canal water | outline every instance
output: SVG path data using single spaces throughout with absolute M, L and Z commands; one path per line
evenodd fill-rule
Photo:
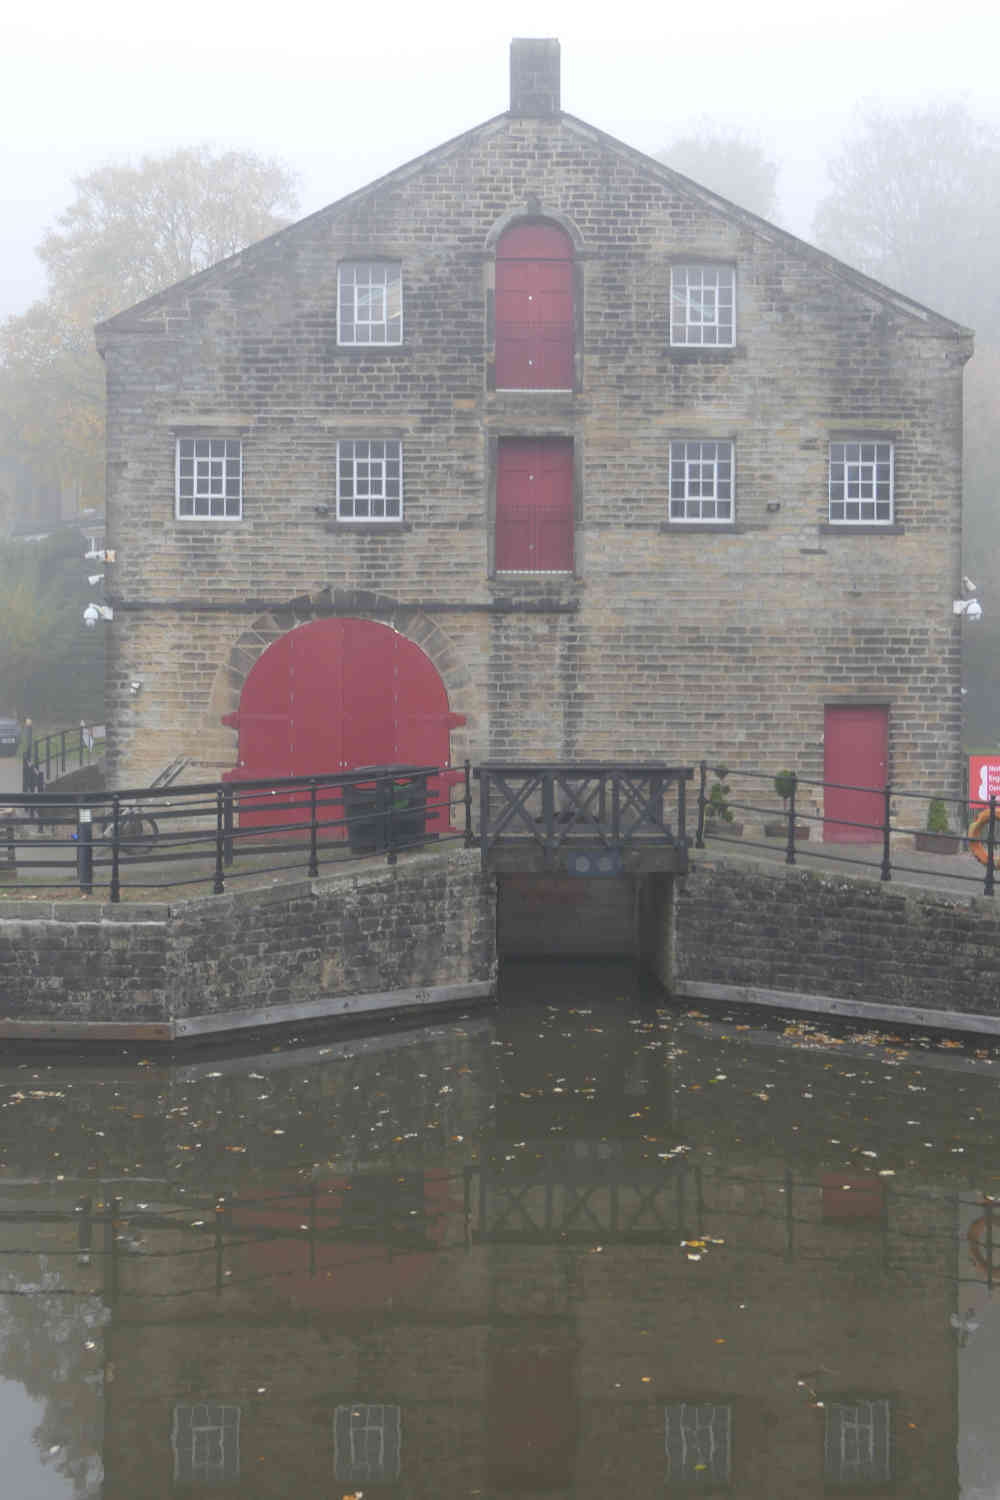
M 173 1059 L 133 1052 L 83 1060 L 8 1054 L 0 1072 L 0 1435 L 4 1493 L 20 1500 L 145 1500 L 215 1489 L 247 1496 L 644 1496 L 721 1492 L 764 1500 L 872 1492 L 935 1500 L 1000 1497 L 1000 1310 L 991 1294 L 1000 1263 L 1000 1052 L 948 1038 L 667 1006 L 623 967 L 592 965 L 507 968 L 499 1008 L 366 1034 L 265 1038 Z

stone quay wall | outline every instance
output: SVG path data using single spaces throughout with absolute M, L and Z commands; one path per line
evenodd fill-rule
M 495 884 L 482 873 L 477 849 L 402 858 L 398 864 L 356 867 L 349 873 L 166 904 L 111 904 L 22 900 L 0 902 L 0 1036 L 170 1040 L 250 1026 L 433 1006 L 489 996 L 495 987 Z
M 649 956 L 675 997 L 743 1001 L 766 1006 L 1000 1033 L 1000 904 L 980 895 L 963 897 L 920 888 L 730 856 L 699 859 L 674 894 L 672 914 L 666 899 L 658 904 L 660 951 Z

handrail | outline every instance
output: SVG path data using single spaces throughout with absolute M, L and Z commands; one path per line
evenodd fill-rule
M 89 723 L 81 719 L 78 725 L 55 731 L 36 740 L 33 736 L 30 718 L 25 725 L 27 743 L 22 756 L 22 792 L 39 795 L 52 774 L 65 775 L 73 766 L 82 767 L 89 758 L 95 742 L 95 731 L 103 727 L 99 722 Z

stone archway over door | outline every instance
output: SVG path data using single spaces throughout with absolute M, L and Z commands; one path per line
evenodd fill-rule
M 238 710 L 222 720 L 239 733 L 238 767 L 226 777 L 235 781 L 335 773 L 361 766 L 396 764 L 447 765 L 450 760 L 450 729 L 465 722 L 463 716 L 450 713 L 445 685 L 432 662 L 418 646 L 388 626 L 368 620 L 337 617 L 314 621 L 287 632 L 263 653 L 245 679 Z M 428 821 L 431 830 L 448 826 L 445 809 Z M 443 800 L 444 785 L 431 787 L 432 801 Z

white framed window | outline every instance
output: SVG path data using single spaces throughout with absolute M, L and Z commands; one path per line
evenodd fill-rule
M 240 1479 L 239 1437 L 240 1411 L 239 1406 L 211 1403 L 175 1405 L 173 1412 L 172 1443 L 174 1458 L 174 1480 L 178 1483 L 211 1486 L 225 1484 Z
M 832 441 L 829 446 L 829 521 L 835 524 L 889 524 L 893 521 L 894 503 L 894 444 L 890 441 Z
M 735 269 L 727 266 L 686 265 L 671 267 L 670 341 L 672 345 L 726 347 L 735 344 Z
M 343 345 L 396 345 L 402 343 L 402 299 L 401 266 L 394 262 L 374 260 L 342 262 L 338 269 L 338 342 Z
M 665 1406 L 665 1449 L 667 1464 L 667 1483 L 673 1487 L 701 1490 L 730 1483 L 731 1474 L 731 1407 L 727 1404 L 677 1402 Z
M 892 1437 L 891 1402 L 887 1399 L 825 1402 L 825 1445 L 824 1476 L 828 1484 L 851 1489 L 888 1484 L 892 1479 Z
M 402 520 L 402 444 L 398 440 L 342 440 L 337 442 L 337 514 L 339 520 L 385 522 L 393 522 Z
M 237 520 L 241 518 L 243 497 L 242 442 L 237 438 L 209 437 L 178 437 L 176 441 L 176 516 L 181 519 L 212 519 Z
M 721 525 L 732 524 L 734 516 L 734 458 L 732 441 L 679 440 L 670 442 L 669 471 L 669 518 L 672 523 L 706 522 Z
M 335 1479 L 339 1482 L 354 1485 L 391 1483 L 400 1477 L 401 1429 L 401 1408 L 397 1405 L 355 1403 L 336 1408 L 334 1423 L 335 1455 Z

